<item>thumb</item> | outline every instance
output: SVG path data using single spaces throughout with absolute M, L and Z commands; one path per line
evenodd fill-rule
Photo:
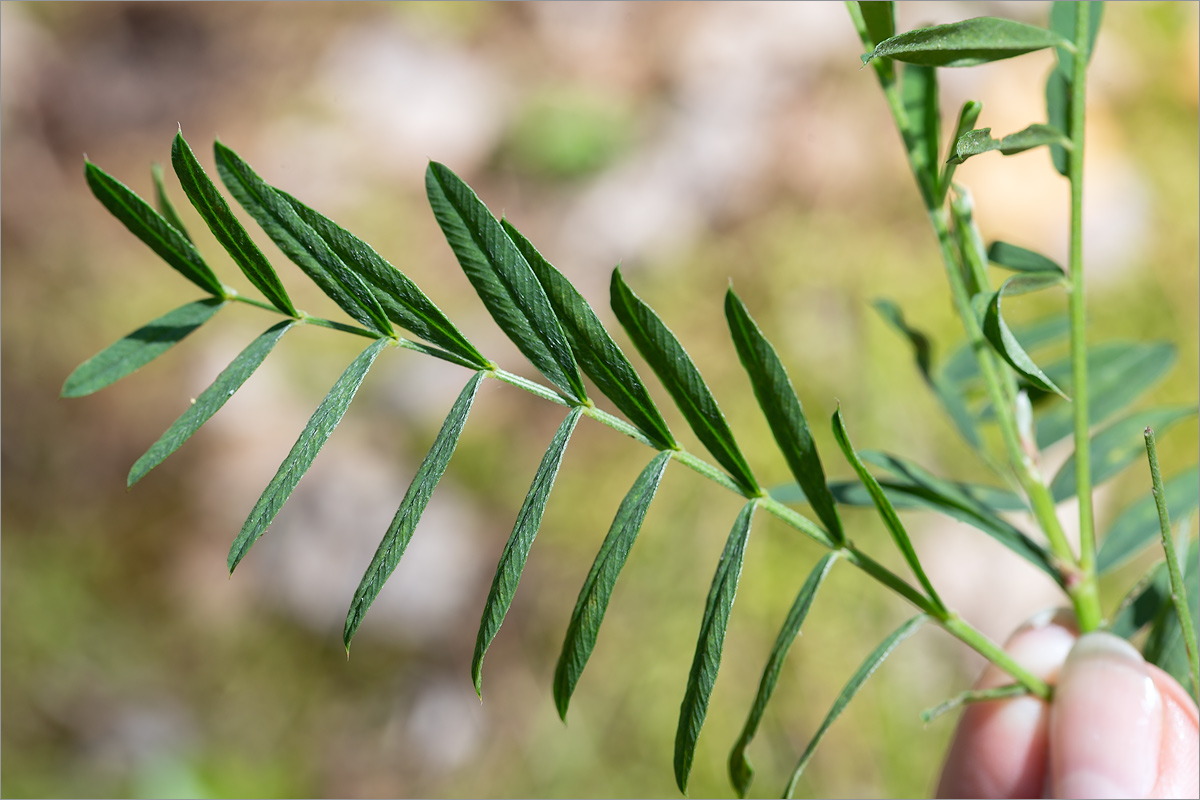
M 1164 698 L 1139 652 L 1127 642 L 1106 632 L 1086 634 L 1077 641 L 1063 665 L 1050 713 L 1048 796 L 1100 798 L 1112 797 L 1145 798 L 1155 791 L 1158 786 L 1166 716 Z

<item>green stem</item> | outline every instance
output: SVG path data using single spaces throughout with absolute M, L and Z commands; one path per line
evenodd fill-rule
M 1023 668 L 1006 652 L 1001 647 L 953 613 L 950 618 L 942 623 L 943 628 L 1001 668 L 1041 699 L 1048 701 L 1052 698 L 1052 690 L 1046 683 Z
M 1171 530 L 1168 510 L 1159 466 L 1154 431 L 1148 426 L 1144 432 L 1145 441 L 1152 481 L 1152 490 L 1160 523 L 1161 538 L 1167 566 L 1172 600 L 1183 635 L 1189 662 L 1193 694 L 1200 696 L 1200 651 L 1197 646 L 1196 634 L 1188 606 L 1185 587 Z
M 1079 563 L 1083 576 L 1076 592 L 1087 601 L 1082 614 L 1077 603 L 1077 614 L 1083 633 L 1095 629 L 1101 622 L 1095 572 L 1096 555 L 1090 462 L 1087 357 L 1082 246 L 1082 202 L 1086 107 L 1086 75 L 1087 71 L 1090 3 L 1076 3 L 1075 49 L 1071 84 L 1072 98 L 1069 136 L 1073 145 L 1068 157 L 1071 205 L 1069 272 L 1069 313 L 1076 476 L 1076 494 L 1079 504 L 1080 552 Z

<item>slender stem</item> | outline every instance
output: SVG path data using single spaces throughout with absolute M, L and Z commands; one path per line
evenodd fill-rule
M 1046 683 L 1023 668 L 1006 652 L 1001 647 L 956 615 L 952 614 L 951 618 L 942 623 L 943 628 L 1004 670 L 1033 693 L 1044 700 L 1049 701 L 1052 696 L 1052 690 Z
M 1200 696 L 1200 651 L 1197 646 L 1196 634 L 1188 606 L 1185 587 L 1174 541 L 1172 537 L 1168 510 L 1159 466 L 1154 431 L 1148 426 L 1144 432 L 1145 441 L 1152 481 L 1152 490 L 1160 523 L 1161 538 L 1168 571 L 1171 597 L 1183 635 L 1189 662 L 1193 693 Z
M 1079 503 L 1080 563 L 1083 577 L 1078 589 L 1079 594 L 1088 599 L 1086 614 L 1078 614 L 1081 631 L 1086 632 L 1096 628 L 1101 622 L 1095 574 L 1096 555 L 1090 461 L 1087 360 L 1083 269 L 1082 202 L 1086 107 L 1086 76 L 1087 72 L 1090 2 L 1076 3 L 1075 50 L 1073 64 L 1070 127 L 1071 151 L 1068 155 L 1071 207 L 1069 267 L 1070 274 L 1069 311 L 1076 477 L 1076 494 Z

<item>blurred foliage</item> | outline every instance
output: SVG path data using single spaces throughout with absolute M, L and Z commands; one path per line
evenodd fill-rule
M 418 529 L 416 540 L 464 536 L 482 567 L 440 587 L 457 598 L 432 631 L 382 611 L 346 661 L 339 622 L 361 570 L 466 373 L 403 356 L 380 361 L 347 419 L 255 556 L 229 581 L 223 553 L 258 491 L 358 343 L 312 330 L 284 343 L 240 398 L 129 495 L 122 490 L 127 467 L 266 320 L 239 309 L 128 380 L 84 401 L 57 401 L 63 377 L 100 347 L 192 295 L 93 200 L 82 181 L 82 152 L 140 192 L 149 191 L 149 161 L 164 160 L 178 123 L 195 143 L 221 136 L 273 180 L 363 237 L 420 283 L 489 355 L 521 370 L 459 275 L 422 197 L 426 157 L 448 162 L 520 226 L 600 309 L 615 260 L 692 353 L 765 483 L 787 479 L 723 328 L 713 325 L 730 278 L 787 363 L 824 452 L 835 452 L 825 420 L 840 399 L 859 446 L 902 452 L 941 474 L 981 477 L 914 370 L 904 344 L 870 311 L 870 299 L 886 294 L 947 353 L 958 339 L 935 250 L 873 82 L 860 71 L 855 35 L 840 5 L 604 4 L 92 4 L 5 2 L 2 13 L 2 495 L 2 794 L 6 796 L 676 796 L 669 769 L 675 720 L 708 582 L 738 504 L 682 470 L 668 470 L 563 728 L 551 703 L 550 678 L 574 597 L 619 500 L 648 457 L 643 448 L 586 423 L 576 432 L 514 606 L 488 658 L 490 695 L 480 707 L 469 684 L 470 646 L 493 564 L 558 416 L 522 393 L 486 385 L 439 495 L 457 517 Z M 1197 25 L 1195 4 L 1110 4 L 1095 63 L 1094 187 L 1116 175 L 1137 190 L 1088 210 L 1140 218 L 1131 249 L 1093 281 L 1089 309 L 1094 338 L 1165 337 L 1181 348 L 1177 369 L 1155 391 L 1156 403 L 1194 402 L 1198 373 Z M 954 719 L 917 731 L 917 714 L 968 682 L 978 665 L 931 628 L 896 653 L 832 729 L 797 793 L 818 796 L 923 796 L 931 787 Z M 847 570 L 834 570 L 793 650 L 754 750 L 760 793 L 777 784 L 862 656 L 909 611 Z M 690 785 L 695 796 L 729 795 L 724 766 L 781 618 L 819 552 L 764 516 L 752 535 L 723 663 Z M 1013 93 L 1038 115 L 1039 63 L 1018 60 L 944 92 L 947 111 L 968 95 L 999 111 Z M 1002 231 L 1008 205 L 1061 206 L 1062 199 L 1000 196 L 983 157 L 961 167 L 957 179 L 973 188 L 984 231 L 1053 252 L 1056 245 Z M 287 578 L 309 518 L 332 543 L 365 540 L 366 557 L 332 565 L 333 589 Z M 1020 585 L 977 622 L 1001 638 L 1045 591 Z M 1196 423 L 1188 421 L 1159 443 L 1167 475 L 1195 461 Z M 1100 494 L 1101 526 L 1149 485 L 1137 466 Z M 898 569 L 870 512 L 845 512 L 854 539 Z M 916 516 L 917 548 L 948 547 L 976 534 Z M 384 525 L 365 525 L 341 490 L 375 482 Z M 579 225 L 579 208 L 601 208 L 603 221 L 653 227 L 642 241 Z M 955 7 L 1040 21 L 1045 5 Z M 902 27 L 943 15 L 939 3 L 904 5 Z M 321 462 L 367 466 L 338 483 L 319 477 Z M 227 281 L 236 273 L 206 234 L 198 244 Z M 430 106 L 419 91 L 437 70 L 447 102 Z M 1140 560 L 1110 580 L 1111 599 L 1146 565 Z M 950 605 L 970 606 L 971 590 L 938 587 Z M 297 291 L 297 304 L 323 314 L 323 298 Z M 303 285 L 273 249 L 289 290 Z M 942 569 L 971 576 L 974 562 L 949 562 Z M 1014 318 L 1047 310 L 1013 303 Z M 402 565 L 392 583 L 421 581 Z M 991 550 L 974 561 L 995 570 Z

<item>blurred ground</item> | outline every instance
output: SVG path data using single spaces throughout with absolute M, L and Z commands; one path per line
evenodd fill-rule
M 707 376 L 763 483 L 787 480 L 720 320 L 722 295 L 730 279 L 786 361 L 825 453 L 836 451 L 823 423 L 840 399 L 857 445 L 906 454 L 938 473 L 982 480 L 984 473 L 940 418 L 903 345 L 868 308 L 872 297 L 891 296 L 946 351 L 957 339 L 938 258 L 883 104 L 841 4 L 365 4 L 5 3 L 1 6 L 3 454 L 3 795 L 8 796 L 675 796 L 670 764 L 675 720 L 707 586 L 738 503 L 685 470 L 670 470 L 622 578 L 564 729 L 552 707 L 549 681 L 575 595 L 618 502 L 650 454 L 599 425 L 579 426 L 514 605 L 485 665 L 485 703 L 475 700 L 468 673 L 478 613 L 511 522 L 560 413 L 507 386 L 485 385 L 457 453 L 406 556 L 345 659 L 340 623 L 360 576 L 466 372 L 403 353 L 381 358 L 339 429 L 272 528 L 231 580 L 223 564 L 229 541 L 319 400 L 361 343 L 315 328 L 293 333 L 245 388 L 186 447 L 126 494 L 127 468 L 268 320 L 252 308 L 231 309 L 158 362 L 87 400 L 58 400 L 63 378 L 105 344 L 195 295 L 92 199 L 82 178 L 82 154 L 144 194 L 179 125 L 207 167 L 218 135 L 265 176 L 356 232 L 417 281 L 483 350 L 512 370 L 529 373 L 470 291 L 423 200 L 426 159 L 445 162 L 535 241 L 608 320 L 605 284 L 614 263 L 678 334 Z M 1179 346 L 1179 366 L 1154 392 L 1156 402 L 1195 402 L 1198 377 L 1197 4 L 1109 4 L 1092 71 L 1087 203 L 1092 338 L 1158 337 Z M 916 713 L 963 687 L 978 663 L 932 629 L 896 653 L 834 727 L 800 787 L 805 796 L 918 796 L 929 793 L 953 719 L 922 729 Z M 857 662 L 909 609 L 848 570 L 835 570 L 793 652 L 752 756 L 760 771 L 752 793 L 772 795 Z M 777 628 L 818 551 L 763 515 L 754 533 L 692 782 L 693 796 L 730 795 L 724 767 Z M 997 638 L 1056 597 L 1051 586 L 965 526 L 917 514 L 911 523 L 944 598 Z M 973 190 L 983 231 L 1064 258 L 1066 186 L 1041 152 L 971 160 L 955 177 Z M 1053 58 L 1045 53 L 942 75 L 946 127 L 967 97 L 984 102 L 982 124 L 1004 134 L 1043 118 L 1041 86 Z M 913 3 L 900 5 L 899 28 L 993 13 L 1042 23 L 1047 3 Z M 337 310 L 266 244 L 298 306 L 333 317 Z M 1167 474 L 1196 461 L 1195 421 L 1177 427 L 1161 446 Z M 236 270 L 171 187 L 200 248 L 226 282 L 241 287 Z M 1132 467 L 1097 500 L 1101 524 L 1145 488 Z M 870 515 L 847 513 L 856 541 L 894 565 L 885 535 Z M 673 429 L 695 447 L 678 414 L 666 410 Z

